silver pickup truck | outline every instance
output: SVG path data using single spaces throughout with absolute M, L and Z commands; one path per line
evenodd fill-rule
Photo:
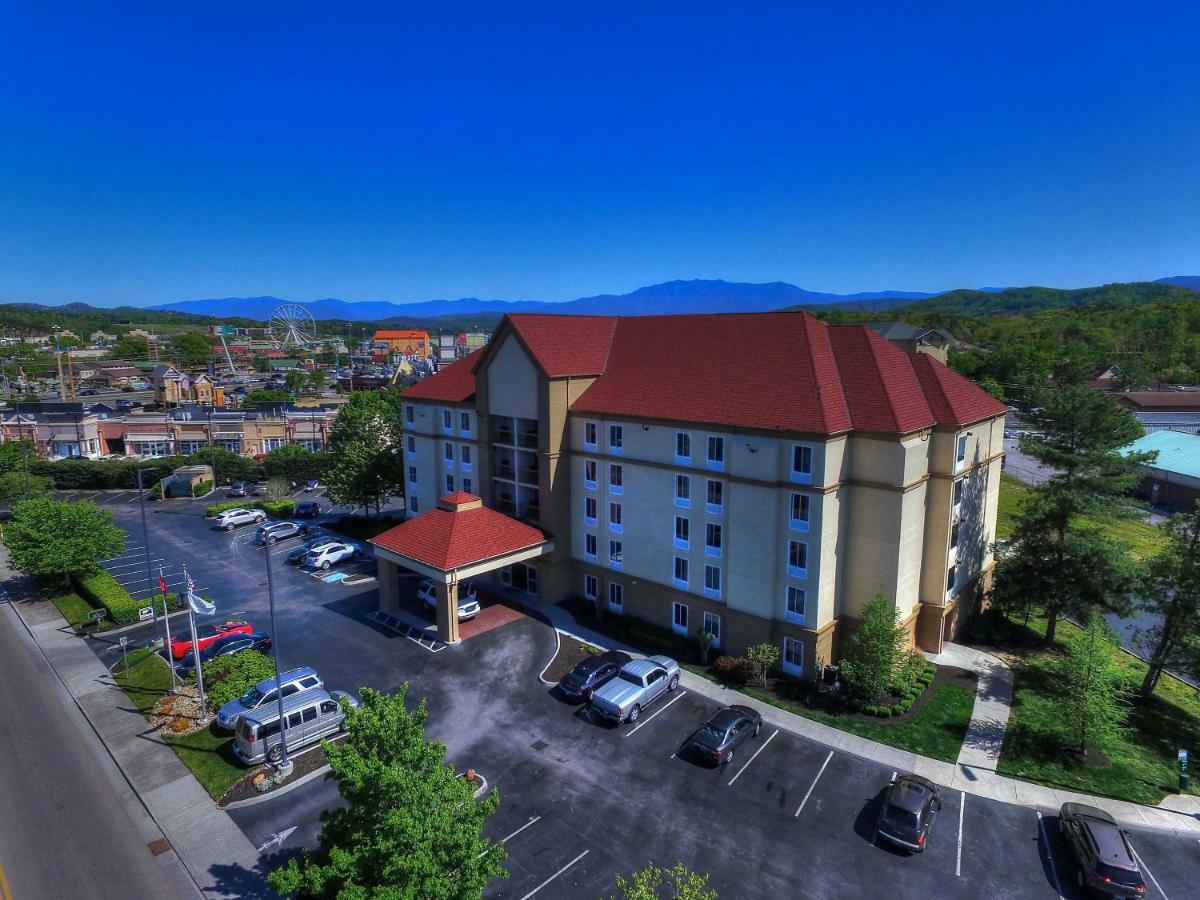
M 677 662 L 665 656 L 653 656 L 648 658 L 629 662 L 623 666 L 617 676 L 596 690 L 591 702 L 592 708 L 605 717 L 619 723 L 637 721 L 643 710 L 664 694 L 676 690 L 679 680 L 679 667 Z

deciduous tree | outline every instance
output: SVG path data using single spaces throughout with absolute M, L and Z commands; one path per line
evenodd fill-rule
M 641 870 L 634 873 L 628 881 L 618 874 L 616 879 L 619 896 L 615 895 L 609 900 L 660 900 L 667 897 L 676 900 L 717 900 L 717 891 L 706 887 L 710 876 L 692 872 L 678 860 L 671 869 L 663 869 L 651 863 Z M 664 887 L 668 893 L 663 893 Z
M 1080 755 L 1085 754 L 1088 748 L 1108 742 L 1120 734 L 1128 717 L 1130 690 L 1127 678 L 1113 659 L 1116 651 L 1109 628 L 1098 608 L 1092 608 L 1087 617 L 1081 634 L 1075 636 L 1057 670 L 1059 699 L 1058 708 L 1070 748 Z
M 331 429 L 329 442 L 332 465 L 326 476 L 330 495 L 336 502 L 368 508 L 373 505 L 377 512 L 387 499 L 403 492 L 404 471 L 401 447 L 401 420 L 399 404 L 393 395 L 380 392 L 363 391 L 352 394 L 348 402 L 342 406 Z
M 26 574 L 47 577 L 61 576 L 65 585 L 69 584 L 72 576 L 91 574 L 99 568 L 97 560 L 118 555 L 124 550 L 126 536 L 124 531 L 112 523 L 112 511 L 100 508 L 92 501 L 56 501 L 46 497 L 18 501 L 12 505 L 12 521 L 4 528 L 3 539 L 9 551 L 14 568 Z
M 894 604 L 885 596 L 879 593 L 865 604 L 861 623 L 851 635 L 841 656 L 840 672 L 855 693 L 867 699 L 885 695 L 891 688 L 908 642 L 907 632 L 898 623 Z
M 504 846 L 482 836 L 483 822 L 498 809 L 500 798 L 494 789 L 480 800 L 473 798 L 474 789 L 445 762 L 446 746 L 425 737 L 426 711 L 424 700 L 413 713 L 406 710 L 407 683 L 391 696 L 363 687 L 361 707 L 348 715 L 349 736 L 340 744 L 325 744 L 326 754 L 345 805 L 322 813 L 323 826 L 318 850 L 293 859 L 269 875 L 270 884 L 279 894 L 347 898 L 387 897 L 396 900 L 462 900 L 479 897 L 490 878 L 506 877 Z

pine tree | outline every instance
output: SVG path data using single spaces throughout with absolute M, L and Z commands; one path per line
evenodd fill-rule
M 1070 748 L 1080 755 L 1085 754 L 1088 748 L 1105 744 L 1119 736 L 1128 718 L 1130 690 L 1126 676 L 1118 667 L 1114 658 L 1115 649 L 1110 630 L 1099 609 L 1092 608 L 1081 631 L 1070 643 L 1065 657 L 1058 667 L 1060 703 L 1059 708 Z

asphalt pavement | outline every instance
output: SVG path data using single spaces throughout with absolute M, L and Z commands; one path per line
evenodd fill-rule
M 54 674 L 11 609 L 4 607 L 0 609 L 0 732 L 4 735 L 0 759 L 0 797 L 4 797 L 0 826 L 0 896 L 23 900 L 30 898 L 110 897 L 115 898 L 165 898 L 197 896 L 193 885 L 190 889 L 180 868 L 170 871 L 160 864 L 161 845 L 151 846 L 144 821 L 135 822 L 126 804 L 135 802 L 93 734 L 88 733 Z

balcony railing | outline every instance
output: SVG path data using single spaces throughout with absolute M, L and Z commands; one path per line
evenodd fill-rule
M 539 467 L 526 467 L 519 470 L 519 480 L 523 483 L 534 485 L 538 484 L 539 474 Z
M 514 433 L 511 429 L 497 428 L 492 431 L 492 441 L 497 444 L 514 445 Z
M 521 432 L 518 436 L 518 446 L 523 449 L 537 449 L 539 440 L 537 432 Z

